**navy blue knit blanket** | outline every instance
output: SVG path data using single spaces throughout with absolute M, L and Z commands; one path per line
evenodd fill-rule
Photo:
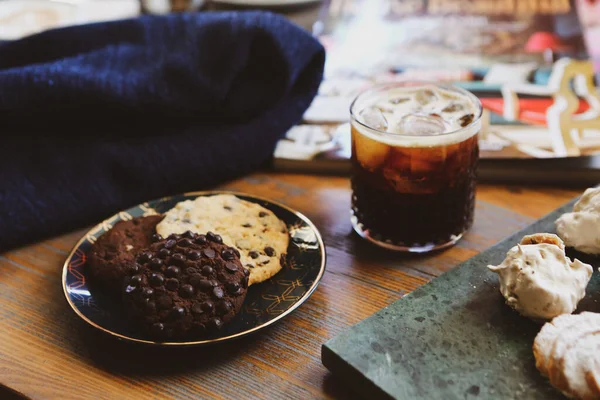
M 95 223 L 113 213 L 146 200 L 187 191 L 205 189 L 269 164 L 278 139 L 300 119 L 316 93 L 323 74 L 324 49 L 310 34 L 281 16 L 265 12 L 215 12 L 144 17 L 51 30 L 16 41 L 0 44 L 0 227 L 0 252 L 8 249 Z

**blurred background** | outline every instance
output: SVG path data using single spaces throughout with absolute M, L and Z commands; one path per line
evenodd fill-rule
M 600 0 L 508 1 L 482 0 L 0 0 L 0 40 L 13 40 L 55 27 L 173 12 L 211 12 L 227 10 L 267 10 L 283 14 L 318 38 L 327 50 L 325 77 L 318 94 L 301 122 L 288 132 L 275 151 L 274 167 L 283 170 L 335 173 L 347 171 L 349 154 L 348 106 L 360 91 L 377 83 L 401 80 L 425 80 L 450 83 L 470 91 L 480 98 L 484 107 L 484 131 L 481 137 L 482 172 L 491 165 L 502 176 L 515 160 L 580 158 L 600 155 L 600 120 L 595 116 L 572 132 L 572 146 L 557 146 L 556 136 L 570 135 L 547 121 L 547 112 L 555 103 L 557 81 L 574 79 L 571 70 L 583 68 L 581 64 L 566 64 L 560 60 L 587 61 L 594 87 L 589 94 L 576 92 L 577 115 L 594 115 L 588 110 L 600 104 L 597 86 L 600 63 Z M 600 161 L 593 163 L 586 158 L 585 171 L 599 171 Z
M 163 14 L 171 12 L 190 12 L 223 10 L 266 9 L 286 13 L 307 29 L 311 29 L 312 23 L 316 20 L 321 2 L 317 0 L 0 0 L 0 40 L 12 40 L 51 28 L 64 26 L 132 17 L 144 14 Z

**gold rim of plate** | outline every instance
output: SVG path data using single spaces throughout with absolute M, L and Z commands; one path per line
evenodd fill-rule
M 63 265 L 62 280 L 63 293 L 67 302 L 73 311 L 84 321 L 91 326 L 118 339 L 128 341 L 144 344 L 158 346 L 171 346 L 175 347 L 204 345 L 236 339 L 249 335 L 257 331 L 273 324 L 282 319 L 294 311 L 310 297 L 318 285 L 325 271 L 326 259 L 326 255 L 325 246 L 319 231 L 312 221 L 303 214 L 281 203 L 259 196 L 233 191 L 197 191 L 195 192 L 186 192 L 182 194 L 155 199 L 148 202 L 148 203 L 178 196 L 197 196 L 195 197 L 223 194 L 229 194 L 237 196 L 241 196 L 255 200 L 272 204 L 280 207 L 290 212 L 306 223 L 314 232 L 320 247 L 321 259 L 321 263 L 318 274 L 313 283 L 300 299 L 287 310 L 275 318 L 262 324 L 241 332 L 231 335 L 210 339 L 196 341 L 176 342 L 163 342 L 134 338 L 111 331 L 93 322 L 80 312 L 78 308 L 74 305 L 69 296 L 66 285 L 66 278 L 70 261 L 77 250 L 87 238 L 88 234 L 98 228 L 102 223 L 97 224 L 90 229 L 79 239 L 70 252 Z M 106 220 L 111 220 L 120 213 L 115 213 Z M 133 207 L 138 207 L 139 204 Z

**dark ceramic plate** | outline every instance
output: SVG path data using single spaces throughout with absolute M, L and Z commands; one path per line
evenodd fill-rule
M 205 345 L 242 337 L 271 325 L 287 316 L 308 299 L 317 286 L 324 273 L 326 256 L 323 241 L 317 229 L 307 217 L 280 204 L 264 199 L 239 193 L 223 192 L 193 192 L 160 199 L 144 203 L 117 214 L 100 223 L 85 234 L 75 246 L 65 261 L 63 269 L 63 288 L 67 301 L 76 314 L 93 327 L 122 340 L 155 345 L 178 346 Z M 116 222 L 150 214 L 155 212 L 164 213 L 180 201 L 224 193 L 233 194 L 242 199 L 259 204 L 272 211 L 287 224 L 290 234 L 290 242 L 287 253 L 287 263 L 279 273 L 269 280 L 250 287 L 242 309 L 235 319 L 215 336 L 196 341 L 174 342 L 156 342 L 138 331 L 121 314 L 119 305 L 104 297 L 88 284 L 85 271 L 86 255 L 92 244 L 97 238 L 112 227 Z

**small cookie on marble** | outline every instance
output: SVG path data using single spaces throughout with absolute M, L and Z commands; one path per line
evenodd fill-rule
M 153 236 L 156 232 L 156 226 L 162 219 L 163 215 L 150 215 L 152 216 L 141 217 L 126 221 L 119 221 L 108 231 L 99 237 L 93 245 L 87 255 L 86 268 L 89 274 L 90 281 L 100 289 L 110 293 L 119 293 L 123 279 L 127 274 L 127 266 L 136 256 L 139 251 L 151 244 Z
M 600 399 L 600 386 L 597 381 L 600 376 L 600 327 L 600 313 L 583 312 L 579 314 L 565 314 L 557 317 L 545 324 L 534 340 L 533 350 L 537 368 L 543 375 L 548 377 L 551 384 L 569 398 L 588 399 Z
M 491 271 L 498 274 L 500 282 L 500 291 L 505 298 L 508 305 L 523 315 L 531 318 L 545 320 L 554 318 L 562 314 L 570 314 L 574 312 L 579 302 L 585 295 L 585 290 L 593 272 L 592 266 L 576 259 L 572 260 L 566 256 L 562 242 L 557 236 L 546 232 L 533 235 L 525 236 L 519 244 L 508 251 L 506 257 L 501 264 L 487 266 Z
M 187 231 L 181 235 L 172 233 L 165 239 L 157 241 L 141 252 L 130 267 L 131 275 L 124 279 L 123 296 L 126 312 L 150 335 L 158 340 L 177 340 L 202 336 L 218 331 L 231 320 L 240 311 L 246 295 L 248 286 L 249 272 L 241 266 L 238 250 L 224 244 L 220 236 L 211 232 L 204 235 Z
M 215 232 L 221 235 L 225 244 L 235 247 L 240 251 L 241 255 L 240 259 L 245 268 L 250 270 L 250 285 L 267 280 L 281 270 L 289 242 L 289 234 L 285 223 L 276 217 L 273 212 L 255 203 L 243 200 L 233 195 L 200 196 L 194 200 L 187 200 L 179 203 L 173 208 L 165 213 L 165 217 L 157 227 L 157 232 L 164 237 L 174 233 L 179 234 L 188 230 L 198 233 L 203 233 L 209 231 Z
M 597 255 L 600 254 L 600 188 L 588 188 L 574 205 L 573 211 L 562 215 L 555 221 L 556 229 L 557 233 L 564 242 L 567 247 L 571 247 L 584 253 Z

